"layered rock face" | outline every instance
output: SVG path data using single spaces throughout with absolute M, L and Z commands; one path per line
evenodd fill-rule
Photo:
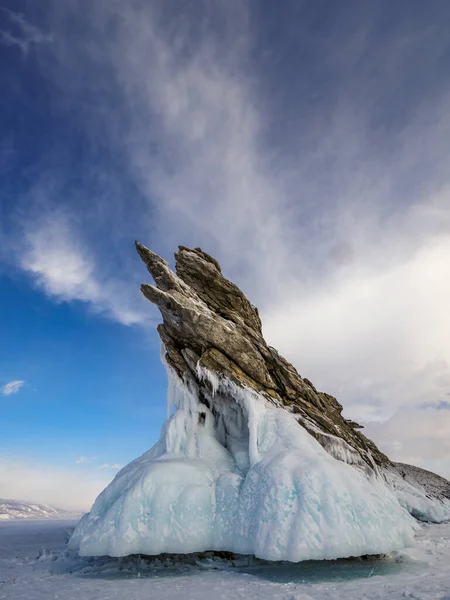
M 283 407 L 294 415 L 300 426 L 304 427 L 334 457 L 369 470 L 390 464 L 389 460 L 375 445 L 358 430 L 361 426 L 342 417 L 342 406 L 333 396 L 317 390 L 309 380 L 301 377 L 294 367 L 264 340 L 259 313 L 237 286 L 224 277 L 217 261 L 199 248 L 191 249 L 181 246 L 176 254 L 176 274 L 171 271 L 167 262 L 140 243 L 136 242 L 137 251 L 157 285 L 142 284 L 141 291 L 147 299 L 158 306 L 164 322 L 157 328 L 166 350 L 166 360 L 182 379 L 194 378 L 200 391 L 210 384 L 198 375 L 202 367 L 220 378 L 227 378 L 239 386 L 256 391 L 276 406 Z M 204 393 L 204 401 L 207 406 L 210 394 Z

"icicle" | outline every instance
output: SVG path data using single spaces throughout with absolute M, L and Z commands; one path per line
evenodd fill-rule
M 206 381 L 210 384 L 211 388 L 212 397 L 214 397 L 222 385 L 221 378 L 220 380 L 219 376 L 197 363 L 196 369 L 196 373 L 200 381 Z

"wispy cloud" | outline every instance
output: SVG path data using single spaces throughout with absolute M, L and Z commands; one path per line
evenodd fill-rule
M 110 464 L 112 463 L 105 463 L 101 465 L 98 467 L 101 469 L 120 470 L 121 469 L 123 465 L 116 463 Z
M 99 457 L 95 455 L 96 456 L 80 456 L 75 460 L 76 464 L 83 465 L 88 465 L 94 463 Z M 115 471 L 121 469 L 123 465 L 116 463 L 102 463 L 96 467 L 100 470 L 111 470 Z
M 137 307 L 140 299 L 137 291 L 122 287 L 120 280 L 110 277 L 103 279 L 93 259 L 77 237 L 75 228 L 71 226 L 68 218 L 58 213 L 52 213 L 44 219 L 28 222 L 25 228 L 25 241 L 21 240 L 21 246 L 18 255 L 21 268 L 32 275 L 37 285 L 49 296 L 58 301 L 67 301 L 78 300 L 88 303 L 94 311 L 105 314 L 114 320 L 125 325 L 143 323 L 149 316 Z M 131 299 L 134 293 L 135 299 Z
M 263 149 L 265 130 L 259 97 L 246 66 L 251 48 L 248 8 L 243 4 L 231 9 L 227 3 L 217 3 L 210 10 L 200 5 L 197 25 L 182 9 L 173 20 L 161 2 L 128 4 L 114 2 L 94 6 L 86 34 L 101 41 L 94 45 L 72 39 L 62 9 L 55 6 L 57 34 L 55 41 L 55 61 L 50 67 L 59 84 L 72 72 L 71 82 L 80 82 L 79 88 L 70 87 L 71 95 L 65 102 L 79 102 L 92 111 L 89 120 L 89 133 L 92 140 L 101 135 L 102 142 L 122 155 L 126 169 L 145 202 L 126 201 L 128 212 L 133 214 L 140 231 L 147 229 L 159 251 L 172 252 L 179 243 L 204 244 L 220 257 L 225 267 L 235 270 L 243 269 L 252 287 L 257 288 L 268 270 L 277 268 L 288 260 L 287 245 L 279 241 L 293 238 L 294 230 L 289 209 L 291 200 L 285 192 L 285 174 Z M 108 211 L 120 213 L 125 201 L 116 197 L 109 197 Z M 97 89 L 98 76 L 102 80 L 105 88 L 104 102 L 89 90 Z M 110 69 L 111 77 L 97 71 L 99 61 Z M 254 259 L 263 251 L 264 258 L 259 265 Z M 114 23 L 112 38 L 109 24 Z
M 92 456 L 88 457 L 84 456 L 80 456 L 75 460 L 76 464 L 83 464 L 90 463 L 94 462 L 97 458 L 97 456 Z
M 172 2 L 118 2 L 97 2 L 85 16 L 76 2 L 53 3 L 54 56 L 46 71 L 64 91 L 63 103 L 71 107 L 95 148 L 113 153 L 122 169 L 117 178 L 131 177 L 140 199 L 113 195 L 98 201 L 103 214 L 116 215 L 116 232 L 126 213 L 133 222 L 132 227 L 157 251 L 168 253 L 179 243 L 201 245 L 220 259 L 226 274 L 237 281 L 261 309 L 267 337 L 319 386 L 338 395 L 354 418 L 389 422 L 401 408 L 441 402 L 448 389 L 450 372 L 448 258 L 450 250 L 449 102 L 450 80 L 444 68 L 449 37 L 433 10 L 399 15 L 389 2 L 379 3 L 369 11 L 341 6 L 323 27 L 311 26 L 309 14 L 300 12 L 283 26 L 283 40 L 275 39 L 248 3 L 189 3 L 173 12 Z M 107 262 L 114 264 L 121 252 L 106 244 L 92 252 L 94 234 L 79 235 L 71 217 L 55 230 L 50 223 L 32 224 L 26 236 L 28 247 L 20 262 L 48 295 L 61 300 L 78 299 L 122 323 L 141 322 L 142 316 L 117 290 L 127 287 L 102 273 Z M 389 28 L 384 27 L 387 10 L 393 10 Z M 73 36 L 73 18 L 77 21 L 79 35 Z M 111 172 L 104 175 L 114 189 Z
M 267 140 L 279 138 L 273 119 L 261 101 L 266 86 L 253 75 L 251 55 L 255 35 L 247 5 L 231 11 L 225 2 L 202 12 L 203 25 L 195 39 L 196 26 L 189 14 L 181 11 L 172 27 L 160 4 L 111 5 L 111 10 L 100 9 L 90 16 L 93 27 L 102 40 L 109 22 L 116 23 L 114 40 L 95 49 L 114 72 L 110 88 L 120 112 L 104 110 L 112 145 L 121 145 L 137 182 L 158 224 L 158 245 L 172 247 L 179 243 L 203 244 L 221 260 L 226 272 L 237 279 L 255 302 L 260 304 L 268 339 L 291 357 L 300 370 L 325 388 L 338 394 L 357 418 L 387 418 L 401 406 L 440 400 L 449 376 L 446 307 L 450 302 L 450 288 L 445 274 L 450 243 L 448 150 L 450 80 L 430 81 L 427 95 L 418 90 L 404 100 L 407 122 L 399 111 L 388 132 L 385 127 L 400 93 L 412 75 L 426 76 L 427 60 L 431 66 L 446 47 L 446 37 L 424 33 L 419 23 L 401 21 L 375 45 L 372 18 L 362 18 L 355 31 L 344 21 L 345 42 L 336 35 L 315 40 L 319 60 L 340 76 L 334 103 L 317 112 L 304 102 L 297 103 L 281 145 L 275 151 Z M 93 74 L 94 55 L 88 51 L 77 55 L 85 66 L 85 75 Z M 390 56 L 386 74 L 373 80 L 368 74 Z M 427 41 L 429 51 L 418 64 L 414 57 Z
M 13 380 L 4 385 L 0 390 L 0 394 L 6 396 L 8 396 L 16 393 L 20 391 L 20 390 L 23 386 L 25 382 L 22 380 Z
M 52 36 L 43 32 L 35 25 L 29 22 L 22 13 L 16 12 L 0 6 L 0 10 L 8 17 L 10 23 L 11 29 L 0 31 L 0 43 L 9 46 L 14 46 L 18 48 L 25 59 L 27 57 L 31 47 L 39 44 L 51 42 Z

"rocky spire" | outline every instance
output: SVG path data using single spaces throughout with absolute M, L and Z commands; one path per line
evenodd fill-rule
M 294 367 L 273 348 L 267 345 L 262 334 L 262 326 L 258 311 L 235 284 L 224 277 L 217 261 L 199 248 L 190 249 L 181 245 L 176 255 L 176 273 L 172 272 L 167 262 L 137 241 L 136 249 L 153 278 L 156 285 L 142 284 L 141 290 L 145 297 L 160 308 L 163 320 L 157 329 L 165 346 L 167 362 L 181 378 L 194 378 L 200 390 L 209 384 L 198 377 L 198 366 L 203 367 L 219 377 L 231 379 L 237 385 L 255 390 L 272 403 L 293 413 L 301 426 L 317 439 L 327 451 L 335 457 L 372 469 L 379 465 L 389 465 L 390 461 L 375 445 L 360 432 L 358 424 L 342 417 L 342 407 L 333 396 L 317 390 L 309 380 L 300 376 Z

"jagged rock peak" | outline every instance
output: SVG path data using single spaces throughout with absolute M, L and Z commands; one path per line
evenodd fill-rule
M 357 429 L 358 424 L 341 416 L 342 407 L 332 395 L 317 391 L 310 381 L 301 377 L 293 366 L 264 341 L 259 312 L 235 284 L 224 277 L 218 261 L 199 248 L 191 249 L 181 245 L 175 254 L 176 268 L 174 274 L 166 261 L 136 241 L 136 249 L 157 285 L 142 284 L 141 290 L 145 297 L 160 308 L 163 320 L 157 329 L 165 346 L 167 362 L 181 378 L 194 378 L 200 390 L 209 384 L 199 379 L 197 367 L 204 367 L 220 378 L 228 378 L 237 385 L 255 390 L 269 401 L 293 413 L 301 425 L 320 442 L 325 449 L 336 457 L 370 469 L 390 463 L 389 459 Z

